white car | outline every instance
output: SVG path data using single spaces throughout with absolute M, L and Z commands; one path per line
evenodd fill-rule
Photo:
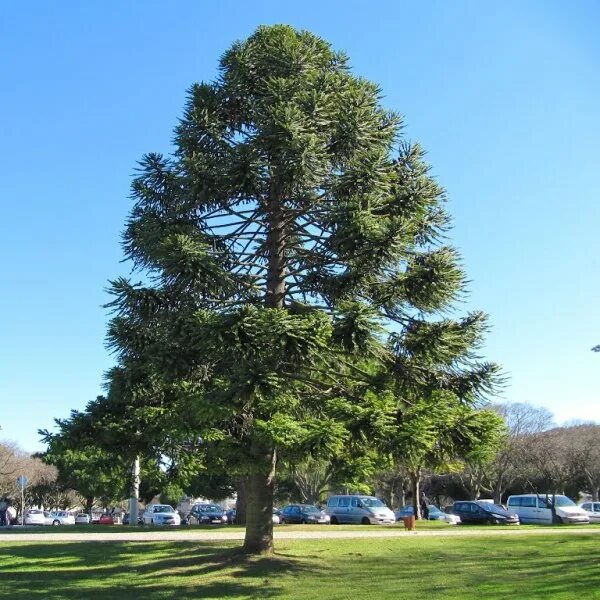
M 24 520 L 24 525 L 44 525 L 48 524 L 45 518 L 44 511 L 39 509 L 30 509 L 26 514 Z
M 78 513 L 75 517 L 75 524 L 90 524 L 91 522 L 91 518 L 89 514 L 85 513 Z
M 174 510 L 172 506 L 163 504 L 154 504 L 147 506 L 143 516 L 143 524 L 166 525 L 170 525 L 177 526 L 181 524 L 181 516 Z
M 587 514 L 589 518 L 590 523 L 600 523 L 600 502 L 587 501 L 589 502 L 580 503 L 579 507 L 584 510 Z
M 274 525 L 279 525 L 281 521 L 279 514 L 274 510 L 273 509 L 272 517 L 272 521 Z
M 585 524 L 590 522 L 587 512 L 578 506 L 569 498 L 563 495 L 541 494 L 522 494 L 508 497 L 507 506 L 508 510 L 517 514 L 521 523 L 544 524 L 552 524 L 555 520 L 560 523 L 570 523 Z
M 70 513 L 66 511 L 50 511 L 46 517 L 46 523 L 56 526 L 63 525 L 75 525 L 75 517 Z

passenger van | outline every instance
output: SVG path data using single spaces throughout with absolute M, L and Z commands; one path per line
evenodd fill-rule
M 380 524 L 395 523 L 396 520 L 393 511 L 388 508 L 383 501 L 375 497 L 358 495 L 336 495 L 329 498 L 327 504 L 327 512 L 330 516 L 330 522 L 332 525 L 345 523 L 372 524 Z
M 585 511 L 579 507 L 570 499 L 564 495 L 540 494 L 527 494 L 523 495 L 514 495 L 509 497 L 507 503 L 508 510 L 518 514 L 521 523 L 544 524 L 553 524 L 552 505 L 553 501 L 556 513 L 556 522 L 561 523 L 589 523 L 589 517 Z

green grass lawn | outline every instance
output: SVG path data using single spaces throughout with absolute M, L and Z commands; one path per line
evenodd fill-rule
M 55 599 L 185 599 L 189 598 L 218 599 L 271 598 L 294 599 L 350 599 L 354 600 L 443 598 L 461 600 L 466 598 L 505 599 L 600 599 L 600 549 L 597 535 L 562 536 L 558 533 L 549 535 L 432 538 L 422 537 L 278 541 L 275 556 L 247 559 L 239 555 L 239 542 L 171 542 L 31 543 L 13 542 L 0 543 L 0 597 L 15 600 Z
M 69 526 L 32 526 L 23 528 L 15 527 L 0 530 L 0 544 L 2 540 L 2 533 L 14 534 L 23 533 L 84 533 L 88 532 L 113 533 L 157 531 L 182 532 L 199 530 L 204 531 L 244 531 L 244 526 L 218 525 L 195 525 L 176 527 L 154 526 L 92 525 L 73 525 Z M 403 530 L 403 524 L 399 522 L 393 525 L 342 525 L 338 526 L 324 525 L 279 525 L 274 527 L 274 531 L 324 531 L 343 530 L 362 531 L 398 529 Z M 501 525 L 469 525 L 451 526 L 440 521 L 417 521 L 416 528 L 420 531 L 457 529 L 474 530 L 491 530 L 506 527 Z M 559 530 L 571 527 L 584 527 L 592 529 L 600 528 L 600 523 L 585 525 L 515 525 L 506 526 L 512 529 L 518 529 L 555 528 Z

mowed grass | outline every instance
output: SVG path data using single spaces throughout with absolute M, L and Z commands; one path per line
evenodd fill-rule
M 556 534 L 523 536 L 427 537 L 297 540 L 277 541 L 275 556 L 245 559 L 239 552 L 239 542 L 182 542 L 8 543 L 0 544 L 0 598 L 21 599 L 179 599 L 260 599 L 264 598 L 357 600 L 442 598 L 461 600 L 467 598 L 506 599 L 549 599 L 600 598 L 600 551 L 597 534 L 568 535 Z
M 27 526 L 22 528 L 13 526 L 9 529 L 0 530 L 0 544 L 4 533 L 10 534 L 73 533 L 79 534 L 86 533 L 118 533 L 159 531 L 178 532 L 201 531 L 236 531 L 242 533 L 246 530 L 244 525 L 184 525 L 175 527 L 171 526 L 143 525 L 130 526 L 126 525 L 105 525 L 89 524 L 87 525 L 50 526 Z M 391 525 L 343 525 L 337 526 L 312 524 L 308 525 L 274 525 L 274 531 L 314 531 L 350 530 L 354 531 L 377 530 L 386 530 L 393 528 L 404 529 L 403 523 L 399 522 Z M 419 529 L 446 529 L 451 526 L 440 521 L 421 521 L 417 524 Z
M 15 527 L 0 530 L 0 545 L 2 541 L 2 534 L 74 533 L 113 533 L 120 534 L 132 532 L 166 531 L 170 533 L 177 532 L 204 531 L 224 532 L 235 531 L 242 533 L 246 530 L 242 525 L 215 525 L 188 525 L 177 527 L 148 525 L 142 526 L 100 525 L 40 526 Z M 416 525 L 417 531 L 442 530 L 491 530 L 508 528 L 529 530 L 540 529 L 554 529 L 558 531 L 570 528 L 579 528 L 600 529 L 600 523 L 581 525 L 576 524 L 544 525 L 466 525 L 452 526 L 440 521 L 417 521 Z M 365 531 L 398 529 L 405 530 L 401 521 L 391 525 L 340 525 L 336 526 L 328 525 L 274 525 L 274 532 L 297 531 L 324 532 L 341 530 L 350 531 Z

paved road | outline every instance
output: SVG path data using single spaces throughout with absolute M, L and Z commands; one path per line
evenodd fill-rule
M 523 535 L 550 535 L 559 533 L 565 535 L 600 534 L 600 527 L 582 527 L 567 527 L 563 529 L 551 528 L 535 528 L 519 529 L 508 527 L 484 529 L 452 528 L 410 532 L 399 529 L 381 530 L 370 530 L 366 526 L 364 530 L 345 530 L 341 528 L 315 528 L 315 531 L 304 531 L 279 529 L 274 532 L 274 539 L 329 539 L 352 538 L 441 537 L 453 537 Z M 163 531 L 99 533 L 95 532 L 85 533 L 10 533 L 0 532 L 0 545 L 4 542 L 47 542 L 66 541 L 97 542 L 101 541 L 124 542 L 138 541 L 142 542 L 157 541 L 209 541 L 240 540 L 244 538 L 244 530 L 202 530 L 188 531 L 167 530 Z

